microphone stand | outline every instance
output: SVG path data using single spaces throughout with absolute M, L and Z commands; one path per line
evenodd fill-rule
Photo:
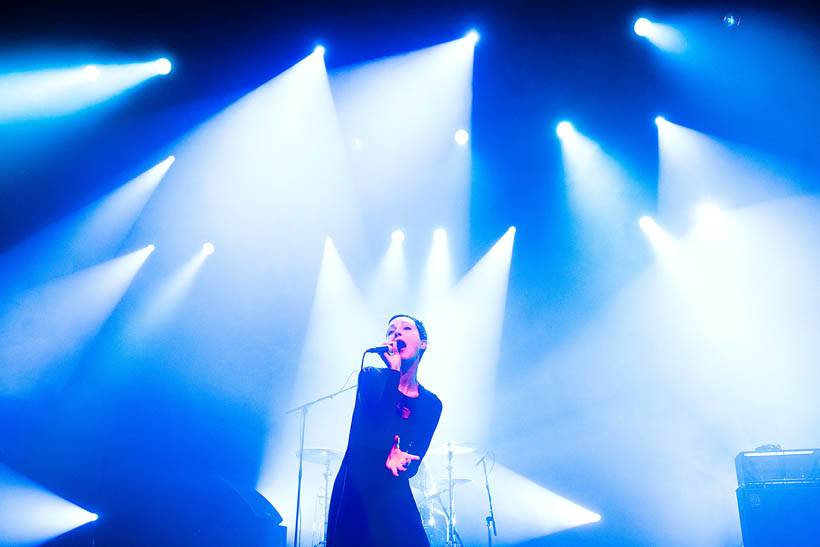
M 485 484 L 488 496 L 489 508 L 489 516 L 486 517 L 487 528 L 488 546 L 492 547 L 492 537 L 493 535 L 497 536 L 496 525 L 494 515 L 491 495 L 486 464 L 486 455 L 482 460 L 483 469 L 485 480 Z M 492 535 L 490 532 L 492 524 Z
M 299 532 L 300 523 L 301 497 L 301 489 L 303 470 L 304 438 L 305 438 L 306 420 L 308 409 L 317 403 L 334 397 L 344 392 L 348 391 L 357 387 L 356 384 L 333 393 L 319 398 L 291 409 L 285 412 L 286 415 L 300 411 L 300 429 L 299 462 L 296 513 L 294 528 L 294 547 L 299 547 L 300 543 Z

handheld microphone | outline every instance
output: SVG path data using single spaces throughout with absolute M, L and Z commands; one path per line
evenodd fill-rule
M 389 352 L 390 348 L 387 346 L 376 346 L 374 347 L 369 348 L 364 352 L 367 353 L 371 353 L 384 354 Z

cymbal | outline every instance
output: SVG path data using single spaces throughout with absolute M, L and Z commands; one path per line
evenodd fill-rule
M 435 481 L 435 485 L 433 489 L 425 494 L 426 497 L 429 498 L 448 491 L 450 483 L 448 479 L 440 479 Z M 471 479 L 463 478 L 453 478 L 452 483 L 453 487 L 471 482 Z
M 447 479 L 440 479 L 435 481 L 435 485 L 439 491 L 445 490 L 449 488 L 450 481 Z M 452 481 L 453 486 L 465 484 L 471 482 L 471 479 L 465 478 L 453 478 Z
M 476 443 L 468 442 L 449 442 L 445 443 L 441 443 L 431 446 L 426 454 L 435 455 L 447 455 L 450 451 L 454 455 L 460 455 L 474 452 L 478 449 L 478 445 Z
M 303 457 L 305 461 L 326 465 L 332 462 L 341 460 L 344 454 L 343 450 L 331 448 L 305 448 Z M 294 456 L 299 457 L 299 451 L 296 451 Z

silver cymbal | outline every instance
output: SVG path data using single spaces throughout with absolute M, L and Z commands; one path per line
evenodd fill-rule
M 458 442 L 458 443 L 450 441 L 450 442 L 433 445 L 428 450 L 427 454 L 432 455 L 448 455 L 451 451 L 453 455 L 460 455 L 475 452 L 478 448 L 477 443 L 467 442 Z
M 449 485 L 450 484 L 448 479 L 440 479 L 435 481 L 435 485 L 433 489 L 425 494 L 427 498 L 449 491 Z M 471 482 L 471 479 L 463 478 L 453 478 L 452 483 L 453 487 Z
M 344 454 L 343 450 L 331 448 L 305 448 L 303 456 L 304 460 L 313 463 L 327 465 L 333 462 L 341 460 Z M 296 451 L 294 456 L 299 457 L 299 451 Z

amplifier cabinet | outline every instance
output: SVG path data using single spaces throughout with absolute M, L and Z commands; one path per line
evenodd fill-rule
M 820 482 L 774 482 L 742 486 L 736 489 L 744 547 L 820 546 Z

